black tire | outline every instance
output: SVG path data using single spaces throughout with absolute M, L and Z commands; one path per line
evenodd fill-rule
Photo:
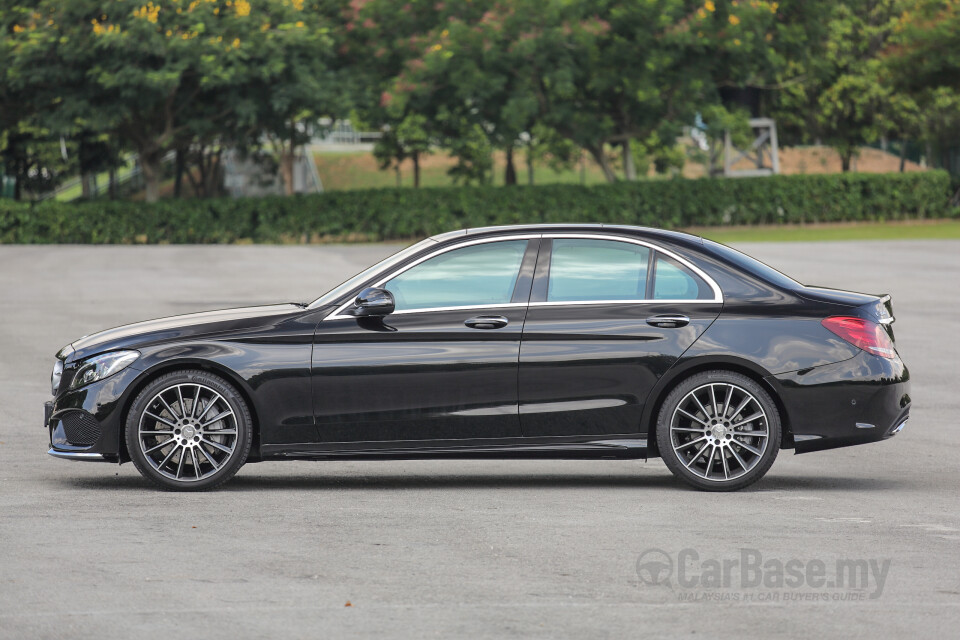
M 199 370 L 183 370 L 162 375 L 151 381 L 138 395 L 132 404 L 125 421 L 125 436 L 128 452 L 139 473 L 162 489 L 174 491 L 204 491 L 218 487 L 234 476 L 247 459 L 252 443 L 252 420 L 249 409 L 238 391 L 228 382 L 219 376 Z
M 661 457 L 672 473 L 687 484 L 704 491 L 734 491 L 752 484 L 765 475 L 775 460 L 781 445 L 781 421 L 776 405 L 768 392 L 751 378 L 734 372 L 716 370 L 696 374 L 682 381 L 668 394 L 657 417 L 656 440 Z M 744 420 L 757 415 L 753 420 Z

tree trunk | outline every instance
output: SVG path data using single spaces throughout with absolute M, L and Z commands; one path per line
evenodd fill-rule
M 420 175 L 419 152 L 415 150 L 412 154 L 412 159 L 414 174 L 414 187 L 419 189 L 420 185 Z
M 506 164 L 504 174 L 504 184 L 507 186 L 516 185 L 517 181 L 517 177 L 514 162 L 514 150 L 512 145 L 507 148 L 505 153 L 506 159 Z
M 534 164 L 532 151 L 528 148 L 526 156 L 526 162 L 528 177 L 528 184 L 532 186 L 534 185 Z
M 280 162 L 280 166 L 281 174 L 284 185 L 284 191 L 285 195 L 290 196 L 294 194 L 293 173 L 294 175 L 294 149 L 292 141 L 290 147 L 282 146 Z
M 222 166 L 220 161 L 221 157 L 222 149 L 219 149 L 210 156 L 210 164 L 205 183 L 205 197 L 215 197 L 219 195 L 222 182 Z
M 635 181 L 637 177 L 634 159 L 632 155 L 630 140 L 628 138 L 622 142 L 622 149 L 624 166 L 625 178 L 628 181 Z
M 149 203 L 157 202 L 160 194 L 160 186 L 162 174 L 162 161 L 163 153 L 159 150 L 152 150 L 147 152 L 141 151 L 139 155 L 142 176 L 143 176 L 145 188 L 145 201 Z
M 848 151 L 845 151 L 840 153 L 841 158 L 842 172 L 845 173 L 850 171 L 850 167 L 851 163 L 852 153 Z
M 182 184 L 186 161 L 186 151 L 182 148 L 177 148 L 175 158 L 175 169 L 174 192 L 174 197 L 178 199 L 182 197 Z
M 116 199 L 117 195 L 117 178 L 116 169 L 112 166 L 109 170 L 108 179 L 108 196 L 110 200 Z
M 951 198 L 949 202 L 949 206 L 960 207 L 960 189 L 958 189 Z
M 617 176 L 604 152 L 603 145 L 591 145 L 586 147 L 587 151 L 591 153 L 597 163 L 603 172 L 605 177 L 609 183 L 613 183 L 617 181 Z
M 900 147 L 900 152 L 899 156 L 900 158 L 899 168 L 899 172 L 901 173 L 905 172 L 906 151 L 907 147 L 907 140 L 901 140 Z
M 396 185 L 399 189 L 402 185 L 402 180 L 400 163 L 397 162 L 394 168 L 396 176 Z
M 81 175 L 81 193 L 82 199 L 86 200 L 91 198 L 91 174 L 88 172 L 83 172 Z

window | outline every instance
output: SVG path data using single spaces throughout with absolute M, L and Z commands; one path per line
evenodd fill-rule
M 657 300 L 711 300 L 714 296 L 713 292 L 704 280 L 670 257 L 658 253 L 656 260 L 654 291 L 653 298 Z
M 775 285 L 789 290 L 802 288 L 803 285 L 770 266 L 750 256 L 725 245 L 704 239 L 703 243 L 706 248 L 711 250 L 717 255 L 736 266 L 759 278 Z
M 554 239 L 552 248 L 547 301 L 581 301 L 644 300 L 650 251 L 647 247 L 625 242 L 589 239 Z
M 387 282 L 382 286 L 394 295 L 397 311 L 444 307 L 478 305 L 496 305 L 510 303 L 528 240 L 513 240 L 478 244 L 452 250 L 429 259 L 403 272 Z

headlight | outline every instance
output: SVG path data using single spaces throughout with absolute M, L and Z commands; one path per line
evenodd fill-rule
M 56 359 L 54 367 L 51 376 L 52 395 L 56 396 L 61 382 L 64 365 L 62 360 Z
M 86 359 L 80 363 L 69 388 L 75 389 L 108 377 L 127 367 L 139 357 L 140 353 L 136 351 L 117 351 L 106 353 Z

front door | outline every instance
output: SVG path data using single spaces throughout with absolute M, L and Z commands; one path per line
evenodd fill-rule
M 519 398 L 522 431 L 526 437 L 636 434 L 647 430 L 639 423 L 647 397 L 661 376 L 717 317 L 721 306 L 714 290 L 693 269 L 650 245 L 602 238 L 559 237 L 541 240 L 540 255 L 524 330 L 519 371 Z
M 312 367 L 314 407 L 321 442 L 379 442 L 398 441 L 520 437 L 517 380 L 521 336 L 539 240 L 506 239 L 494 241 L 474 241 L 437 252 L 374 284 L 393 293 L 397 311 L 381 319 L 334 316 L 323 321 L 316 333 Z

